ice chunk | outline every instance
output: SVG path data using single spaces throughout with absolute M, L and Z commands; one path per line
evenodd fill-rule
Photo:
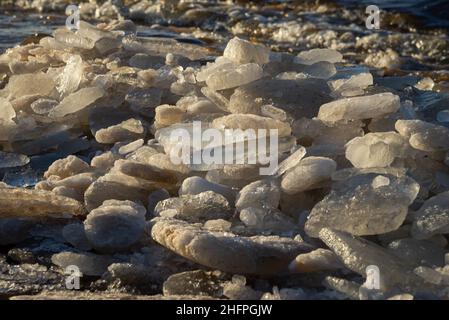
M 263 129 L 267 130 L 267 134 L 271 134 L 269 132 L 270 129 L 278 129 L 278 136 L 287 136 L 291 134 L 291 130 L 290 126 L 286 123 L 281 121 L 270 118 L 249 114 L 233 114 L 217 118 L 212 122 L 211 127 L 219 129 L 225 129 L 223 128 L 234 129 L 242 129 L 240 130 L 252 129 L 256 130 L 257 135 L 257 129 Z
M 250 207 L 257 208 L 277 208 L 279 204 L 280 198 L 280 187 L 278 182 L 272 179 L 266 179 L 262 180 L 256 181 L 248 185 L 241 189 L 237 197 L 236 208 L 239 210 Z
M 28 95 L 34 95 L 49 96 L 55 88 L 55 83 L 53 79 L 50 75 L 40 72 L 36 73 L 25 74 L 17 75 L 12 75 L 5 89 L 8 91 L 11 99 L 17 98 Z
M 325 144 L 342 146 L 352 139 L 359 136 L 363 136 L 363 123 L 359 121 L 340 121 L 336 123 L 330 123 L 322 121 L 316 118 L 310 119 L 306 118 L 302 118 L 295 121 L 292 125 L 293 134 L 301 141 L 306 141 L 315 145 Z
M 205 66 L 200 69 L 196 76 L 196 80 L 199 82 L 203 82 L 207 80 L 210 76 L 216 73 L 223 72 L 224 72 L 235 69 L 237 66 L 234 62 L 228 59 L 223 57 L 218 57 L 214 63 L 209 63 Z
M 240 65 L 233 69 L 224 70 L 220 70 L 212 74 L 207 78 L 206 83 L 211 89 L 216 90 L 222 90 L 236 87 L 250 83 L 259 79 L 263 77 L 263 72 L 262 68 L 258 65 L 254 63 L 247 63 L 249 64 Z
M 344 96 L 346 92 L 354 90 L 364 90 L 369 86 L 373 85 L 373 77 L 368 69 L 357 70 L 351 70 L 351 68 L 346 69 L 340 69 L 337 74 L 328 81 L 329 84 L 333 91 L 332 95 L 336 97 L 340 96 Z
M 256 63 L 262 65 L 268 62 L 270 53 L 269 49 L 261 45 L 253 44 L 248 41 L 242 39 L 235 37 L 229 41 L 223 53 L 223 56 L 239 64 L 252 63 Z
M 377 245 L 366 240 L 355 237 L 347 233 L 324 228 L 319 233 L 320 239 L 337 255 L 347 268 L 348 268 L 364 277 L 368 277 L 366 271 L 368 266 L 378 266 L 380 274 L 379 284 L 382 291 L 387 291 L 398 286 L 407 290 L 418 287 L 422 287 L 422 282 L 413 272 L 413 268 L 405 262 L 385 249 Z
M 68 267 L 74 265 L 78 267 L 80 271 L 81 275 L 92 276 L 100 276 L 106 271 L 108 266 L 116 261 L 116 259 L 114 259 L 110 256 L 104 255 L 99 255 L 91 253 L 59 252 L 61 253 L 54 254 L 51 259 L 52 263 L 64 269 Z
M 219 297 L 223 294 L 223 290 L 222 286 L 224 281 L 229 278 L 225 273 L 218 271 L 213 271 L 196 270 L 192 271 L 187 271 L 171 275 L 163 284 L 163 291 L 164 295 L 194 295 Z
M 186 195 L 196 195 L 206 191 L 212 191 L 219 194 L 223 195 L 228 201 L 233 206 L 235 199 L 235 192 L 230 188 L 226 186 L 211 182 L 203 178 L 196 176 L 193 177 L 189 177 L 184 180 L 179 191 L 179 196 Z
M 299 254 L 310 251 L 310 247 L 304 243 L 288 238 L 273 236 L 240 237 L 228 232 L 214 232 L 203 229 L 197 224 L 191 224 L 179 220 L 155 218 L 151 232 L 153 239 L 162 245 L 184 257 L 202 265 L 227 272 L 241 274 L 275 274 L 287 267 L 290 261 Z
M 79 90 L 76 92 L 69 95 L 61 101 L 61 103 L 54 108 L 49 112 L 49 117 L 56 118 L 60 118 L 66 116 L 66 115 L 75 113 L 87 107 L 103 96 L 105 93 L 102 88 L 96 87 L 88 87 Z
M 267 208 L 259 207 L 247 207 L 241 210 L 239 215 L 240 219 L 250 231 L 265 235 L 272 234 L 288 236 L 291 236 L 299 233 L 299 229 L 292 218 L 273 208 L 265 207 Z
M 436 195 L 427 200 L 418 211 L 414 214 L 414 218 L 411 233 L 414 238 L 419 239 L 426 239 L 430 238 L 434 235 L 441 234 L 445 234 L 449 233 L 449 190 Z
M 128 119 L 118 124 L 109 126 L 109 127 L 96 131 L 95 136 L 96 141 L 100 143 L 110 144 L 122 141 L 132 141 L 140 139 L 145 137 L 146 131 L 142 121 L 137 119 Z
M 308 218 L 305 228 L 308 235 L 316 237 L 321 229 L 328 227 L 337 230 L 345 231 L 355 235 L 364 235 L 383 234 L 398 229 L 404 221 L 408 212 L 408 206 L 413 202 L 417 195 L 419 190 L 419 185 L 413 180 L 405 176 L 401 177 L 395 177 L 391 175 L 383 175 L 391 181 L 388 185 L 378 186 L 373 181 L 377 178 L 377 174 L 366 174 L 353 177 L 348 180 L 340 187 L 331 191 L 322 201 L 315 205 Z
M 308 253 L 298 255 L 289 265 L 289 270 L 293 273 L 306 273 L 323 271 L 332 270 L 337 270 L 343 268 L 343 266 L 336 255 L 332 251 L 325 249 L 320 248 Z
M 60 76 L 58 80 L 59 84 L 58 83 L 57 89 L 62 97 L 63 97 L 76 91 L 81 83 L 83 76 L 84 68 L 82 58 L 78 55 L 72 55 L 69 59 Z
M 378 132 L 374 133 L 369 133 L 362 137 L 357 137 L 353 139 L 346 144 L 346 158 L 351 162 L 354 167 L 359 168 L 382 167 L 388 167 L 398 158 L 407 158 L 407 156 L 411 155 L 411 151 L 407 142 L 402 136 L 394 132 Z
M 149 194 L 154 191 L 166 185 L 158 185 L 157 183 L 129 176 L 119 173 L 108 173 L 91 184 L 84 194 L 86 209 L 91 210 L 98 207 L 106 200 L 112 199 L 123 200 L 129 200 L 139 202 L 146 203 Z
M 293 80 L 267 79 L 264 78 L 236 89 L 230 98 L 229 105 L 229 111 L 233 113 L 244 113 L 261 114 L 261 107 L 268 104 L 283 110 L 289 115 L 296 119 L 303 117 L 315 117 L 321 105 L 330 101 L 330 90 L 325 80 L 311 78 L 307 79 Z
M 29 163 L 30 160 L 26 155 L 11 153 L 0 151 L 0 169 L 5 168 L 16 167 L 23 166 Z
M 78 157 L 71 155 L 63 159 L 60 159 L 54 162 L 47 170 L 44 174 L 44 177 L 47 178 L 51 176 L 57 176 L 62 179 L 78 174 L 91 171 L 90 165 Z
M 388 114 L 396 112 L 400 106 L 400 101 L 399 96 L 389 93 L 380 93 L 380 94 L 358 97 L 346 98 L 327 103 L 321 106 L 318 114 L 318 118 L 324 121 L 335 122 L 344 119 L 351 119 L 355 120 L 360 119 L 366 119 L 382 117 Z
M 57 44 L 65 46 L 70 47 L 89 50 L 93 49 L 95 46 L 95 41 L 91 39 L 82 36 L 76 33 L 70 31 L 65 28 L 61 28 L 54 31 L 54 38 Z
M 126 250 L 139 241 L 144 233 L 146 209 L 142 206 L 131 201 L 106 200 L 100 207 L 91 211 L 84 222 L 85 233 L 87 238 L 94 248 L 103 252 L 113 252 Z
M 43 218 L 53 216 L 61 218 L 70 217 L 73 215 L 84 215 L 84 210 L 83 205 L 77 201 L 67 197 L 59 196 L 51 192 L 42 190 L 34 190 L 19 188 L 0 188 L 0 217 L 41 217 Z
M 40 98 L 42 99 L 38 99 L 31 104 L 30 106 L 33 111 L 37 114 L 47 114 L 56 107 L 59 103 L 58 101 L 52 99 L 48 99 Z
M 218 219 L 229 219 L 233 213 L 227 200 L 221 195 L 212 191 L 208 191 L 193 195 L 185 195 L 178 198 L 170 198 L 162 201 L 157 204 L 154 211 L 156 215 L 157 215 L 179 219 L 191 222 L 197 222 Z
M 16 113 L 13 107 L 9 101 L 5 99 L 0 97 L 0 121 L 5 123 L 11 123 L 16 116 Z
M 396 130 L 405 137 L 409 138 L 409 142 L 412 147 L 416 149 L 429 152 L 444 151 L 449 150 L 449 129 L 445 127 L 420 120 L 398 120 L 395 125 Z
M 65 225 L 62 231 L 63 236 L 65 239 L 67 241 L 76 248 L 80 249 L 81 250 L 91 250 L 92 248 L 86 237 L 84 229 L 84 225 L 81 223 L 75 223 L 71 224 Z
M 311 65 L 318 62 L 325 61 L 333 63 L 337 63 L 342 62 L 343 58 L 342 54 L 335 50 L 331 49 L 321 49 L 312 49 L 307 51 L 303 51 L 299 53 L 295 60 L 296 63 Z
M 287 171 L 282 178 L 281 185 L 282 191 L 288 194 L 293 194 L 321 187 L 320 183 L 330 180 L 331 176 L 335 171 L 337 166 L 334 160 L 323 157 L 308 157 L 301 160 L 298 165 Z
M 411 264 L 417 267 L 420 266 L 436 267 L 440 267 L 444 266 L 444 258 L 445 250 L 440 246 L 430 241 L 412 239 L 410 238 L 406 238 L 393 241 L 387 246 L 390 252 Z
M 298 165 L 303 158 L 306 154 L 306 149 L 303 147 L 298 147 L 295 151 L 280 163 L 277 169 L 277 173 L 278 175 L 282 175 L 290 169 Z

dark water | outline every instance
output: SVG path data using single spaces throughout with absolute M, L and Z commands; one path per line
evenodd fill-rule
M 29 13 L 21 13 L 17 12 L 13 13 L 5 13 L 0 10 L 0 52 L 4 51 L 7 48 L 13 47 L 31 35 L 39 33 L 49 34 L 57 27 L 64 25 L 65 21 L 65 18 L 61 16 L 55 15 L 48 16 L 48 15 L 43 16 L 39 14 Z
M 0 52 L 16 45 L 31 35 L 39 33 L 46 34 L 51 34 L 53 30 L 65 24 L 65 16 L 56 14 L 42 14 L 16 11 L 12 12 L 5 12 L 0 6 Z M 418 18 L 422 25 L 427 28 L 441 28 L 449 30 L 449 0 L 336 0 L 334 1 L 347 8 L 362 8 L 372 4 L 379 6 L 381 10 L 406 13 Z M 266 1 L 269 2 L 284 2 L 282 1 Z
M 339 0 L 338 2 L 343 5 L 349 7 L 356 7 L 372 5 L 377 5 L 382 10 L 401 12 L 410 14 L 420 19 L 424 26 L 430 28 L 442 28 L 449 29 L 449 0 Z

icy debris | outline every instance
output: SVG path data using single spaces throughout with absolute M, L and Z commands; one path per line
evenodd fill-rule
M 355 235 L 369 235 L 386 233 L 397 229 L 401 226 L 405 219 L 408 212 L 408 206 L 413 202 L 417 195 L 419 190 L 419 184 L 410 178 L 406 177 L 397 177 L 390 175 L 385 175 L 391 182 L 387 185 L 379 186 L 372 182 L 379 176 L 375 174 L 363 174 L 351 178 L 343 183 L 339 188 L 334 189 L 321 201 L 314 207 L 309 216 L 305 228 L 307 234 L 313 237 L 317 237 L 321 228 L 332 228 L 336 230 L 345 231 Z
M 166 105 L 159 105 L 155 110 L 155 123 L 158 129 L 159 128 L 160 128 L 172 125 L 177 123 L 182 122 L 183 119 L 185 114 L 185 111 L 176 106 Z
M 84 223 L 84 227 L 87 238 L 92 247 L 102 252 L 110 252 L 123 251 L 128 249 L 139 241 L 144 233 L 146 209 L 142 206 L 131 201 L 107 200 L 99 207 L 93 210 L 88 214 Z
M 402 61 L 400 57 L 397 52 L 389 48 L 385 51 L 379 51 L 369 54 L 366 58 L 364 62 L 367 65 L 375 67 L 380 69 L 384 68 L 389 69 L 398 69 L 401 65 Z
M 224 57 L 218 57 L 213 63 L 209 63 L 198 71 L 196 75 L 196 80 L 199 82 L 204 82 L 212 75 L 218 72 L 235 68 L 237 66 L 236 63 Z
M 334 160 L 323 157 L 306 157 L 300 161 L 298 165 L 288 170 L 282 178 L 281 185 L 282 191 L 288 194 L 293 194 L 321 187 L 323 182 L 330 179 L 331 176 L 336 169 L 336 164 Z
M 231 60 L 238 64 L 255 63 L 262 65 L 269 61 L 269 49 L 263 46 L 259 45 L 253 44 L 248 41 L 235 37 L 229 41 L 223 53 L 223 57 Z
M 350 120 L 377 118 L 396 112 L 400 106 L 400 101 L 399 96 L 389 93 L 379 93 L 381 94 L 370 95 L 359 97 L 346 98 L 327 103 L 321 106 L 318 114 L 318 118 L 324 121 L 334 122 L 345 119 Z
M 306 299 L 312 297 L 346 299 L 421 298 L 423 290 L 444 297 L 449 278 L 447 266 L 443 267 L 449 225 L 447 195 L 449 185 L 448 136 L 444 77 L 390 76 L 388 70 L 373 70 L 357 65 L 341 65 L 344 56 L 333 49 L 342 49 L 349 64 L 365 56 L 367 64 L 389 69 L 399 67 L 403 59 L 385 48 L 422 42 L 416 37 L 368 36 L 356 40 L 353 33 L 316 29 L 315 24 L 262 22 L 263 10 L 256 14 L 262 34 L 273 34 L 274 41 L 292 40 L 300 47 L 320 48 L 294 54 L 277 52 L 237 37 L 229 41 L 222 56 L 214 58 L 216 49 L 195 44 L 203 41 L 157 30 L 144 30 L 154 36 L 136 37 L 136 26 L 129 20 L 112 21 L 95 26 L 81 21 L 79 30 L 57 29 L 53 37 L 35 38 L 0 55 L 0 175 L 5 183 L 0 183 L 0 246 L 21 245 L 8 253 L 8 259 L 18 263 L 46 260 L 41 254 L 56 253 L 52 260 L 58 267 L 79 263 L 83 273 L 103 279 L 89 284 L 91 290 L 159 291 L 165 279 L 163 299 L 175 297 L 258 299 Z M 201 121 L 204 129 L 249 129 L 278 130 L 278 169 L 269 176 L 260 175 L 260 164 L 174 165 L 169 156 L 174 145 L 169 138 L 174 129 L 184 128 L 192 133 L 194 121 Z M 195 23 L 220 16 L 233 22 L 232 32 L 246 37 L 256 31 L 244 22 L 255 13 L 252 7 L 204 6 L 200 2 L 190 9 L 169 0 L 156 5 L 144 0 L 133 5 L 132 16 L 165 25 L 166 19 Z M 44 267 L 9 266 L 0 255 L 1 270 L 6 269 L 7 281 L 0 281 L 0 292 L 28 293 L 54 283 L 41 275 L 55 276 L 50 270 L 38 271 Z M 100 5 L 92 3 L 82 5 L 83 15 L 105 19 L 127 17 L 126 8 L 113 0 Z M 381 290 L 373 289 L 348 270 L 365 277 L 367 266 L 378 265 L 383 281 Z M 40 297 L 99 298 L 98 294 L 43 293 Z M 207 44 L 211 34 L 201 29 L 193 33 Z M 434 59 L 441 57 L 421 46 L 420 50 Z M 227 36 L 214 32 L 214 40 L 225 41 Z M 130 298 L 126 294 L 103 294 L 115 298 Z M 219 271 L 194 271 L 199 265 Z M 90 251 L 121 254 L 109 256 L 84 252 Z M 281 51 L 288 43 L 270 43 Z M 294 273 L 316 272 L 308 277 L 288 273 Z M 11 187 L 35 185 L 35 190 Z M 370 236 L 371 243 L 353 236 Z M 56 8 L 46 0 L 43 9 Z M 133 295 L 137 299 L 151 299 L 155 297 Z M 235 274 L 258 275 L 247 279 Z M 209 148 L 202 142 L 199 151 Z M 348 54 L 355 46 L 357 55 Z
M 274 236 L 265 236 L 243 237 L 237 236 L 231 233 L 215 232 L 204 230 L 197 224 L 191 224 L 178 220 L 157 218 L 154 222 L 151 233 L 154 240 L 162 245 L 184 257 L 202 265 L 212 268 L 218 268 L 223 271 L 240 274 L 276 274 L 281 270 L 287 267 L 288 263 L 298 254 L 310 250 L 307 244 L 290 239 Z M 259 261 L 264 261 L 263 265 Z

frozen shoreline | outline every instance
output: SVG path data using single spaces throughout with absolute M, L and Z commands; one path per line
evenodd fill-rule
M 446 34 L 436 33 L 369 32 L 360 25 L 344 25 L 334 15 L 349 18 L 349 12 L 337 12 L 334 8 L 211 6 L 174 9 L 167 1 L 159 13 L 174 25 L 156 25 L 149 36 L 139 37 L 137 26 L 130 20 L 110 20 L 94 25 L 82 21 L 79 31 L 71 32 L 61 25 L 52 35 L 35 38 L 0 55 L 0 225 L 0 279 L 0 298 L 124 298 L 131 294 L 140 299 L 158 298 L 271 299 L 447 299 L 449 280 L 448 258 L 449 210 L 449 145 L 447 49 Z M 279 169 L 267 176 L 260 174 L 259 164 L 203 164 L 196 166 L 171 161 L 170 152 L 178 146 L 169 139 L 171 133 L 180 127 L 191 133 L 196 120 L 220 134 L 226 129 L 277 130 Z M 80 292 L 67 293 L 65 271 L 75 265 L 83 275 Z M 223 25 L 213 26 L 206 16 L 213 14 L 224 19 Z M 374 270 L 380 278 L 370 283 L 367 270 Z M 111 14 L 125 13 L 123 6 Z M 205 21 L 191 22 L 201 16 Z

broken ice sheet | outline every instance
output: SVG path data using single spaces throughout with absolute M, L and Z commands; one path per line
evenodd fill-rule
M 23 166 L 29 163 L 30 159 L 25 155 L 0 151 L 0 169 L 7 168 Z
M 357 235 L 369 235 L 386 233 L 398 229 L 404 221 L 408 212 L 408 207 L 415 199 L 419 191 L 420 185 L 407 176 L 397 177 L 390 175 L 362 174 L 351 178 L 336 185 L 330 193 L 314 207 L 308 218 L 305 228 L 307 234 L 313 237 L 317 237 L 320 230 L 327 227 Z
M 66 65 L 63 70 L 58 79 L 59 81 L 57 88 L 62 97 L 72 93 L 76 91 L 83 77 L 84 68 L 82 58 L 78 55 L 74 55 L 69 58 Z
M 343 58 L 342 54 L 336 50 L 330 49 L 312 49 L 307 51 L 303 51 L 299 53 L 295 60 L 296 63 L 302 64 L 311 65 L 315 63 L 324 61 L 334 63 L 342 62 Z
M 254 63 L 250 63 L 242 65 L 236 67 L 223 70 L 218 70 L 207 78 L 206 83 L 211 89 L 216 90 L 222 90 L 236 87 L 250 83 L 259 79 L 263 77 L 263 72 L 262 68 L 258 65 Z
M 345 119 L 350 120 L 377 118 L 396 112 L 400 106 L 400 97 L 389 92 L 387 93 L 383 93 L 358 97 L 354 97 L 337 100 L 324 104 L 319 108 L 318 118 L 324 121 L 334 122 Z
M 33 186 L 37 184 L 38 182 L 42 180 L 43 172 L 42 170 L 36 170 L 29 166 L 14 168 L 9 168 L 5 173 L 3 177 L 2 182 L 3 182 L 11 186 L 20 187 L 24 187 L 24 188 Z
M 53 108 L 49 113 L 49 117 L 56 118 L 60 118 L 66 115 L 70 114 L 75 113 L 85 108 L 103 96 L 105 93 L 103 89 L 94 86 L 81 89 L 76 92 L 71 94 L 62 100 L 60 104 Z

